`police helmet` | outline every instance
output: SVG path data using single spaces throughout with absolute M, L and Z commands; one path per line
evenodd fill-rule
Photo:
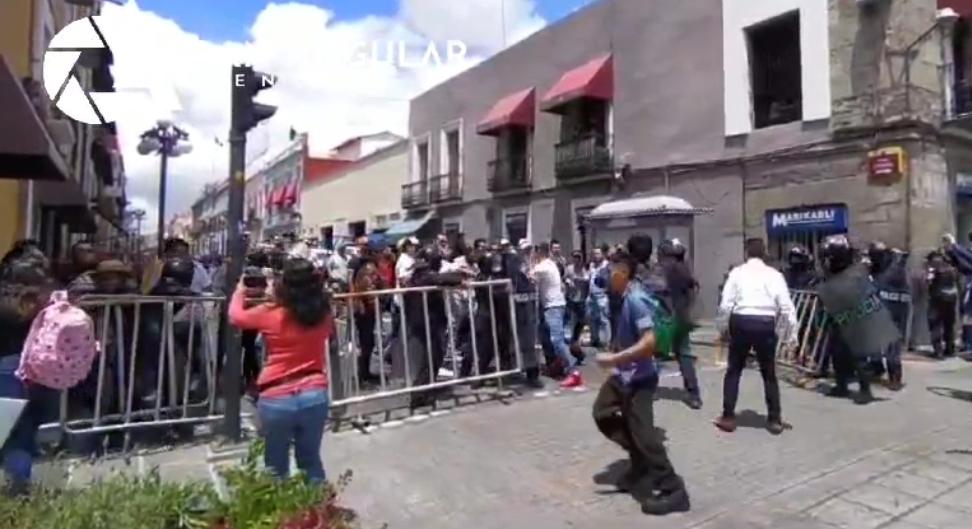
M 824 270 L 830 273 L 837 273 L 842 271 L 849 267 L 854 263 L 856 253 L 845 235 L 836 235 L 826 238 L 821 246 L 819 253 L 819 258 Z
M 191 286 L 195 270 L 195 265 L 192 259 L 180 256 L 167 258 L 164 263 L 162 271 L 162 278 L 168 279 L 172 280 L 182 286 L 186 287 Z
M 680 261 L 684 259 L 686 252 L 685 246 L 677 239 L 666 239 L 659 244 L 658 251 L 659 257 L 666 257 L 675 259 Z

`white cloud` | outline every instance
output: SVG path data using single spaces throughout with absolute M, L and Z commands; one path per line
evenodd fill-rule
M 140 8 L 134 0 L 123 6 L 105 5 L 104 16 L 118 19 L 112 26 L 125 29 L 107 37 L 115 55 L 114 75 L 118 86 L 145 86 L 147 77 L 170 82 L 182 108 L 171 117 L 190 133 L 195 151 L 169 162 L 167 217 L 187 210 L 205 184 L 226 177 L 229 152 L 215 143 L 215 137 L 225 141 L 229 125 L 230 68 L 234 63 L 249 62 L 258 70 L 278 75 L 276 87 L 261 93 L 260 100 L 279 106 L 275 117 L 249 134 L 248 159 L 251 163 L 261 152 L 271 155 L 288 142 L 290 128 L 309 133 L 312 152 L 322 153 L 350 136 L 383 130 L 406 134 L 409 99 L 502 48 L 503 36 L 500 0 L 401 0 L 396 16 L 335 21 L 332 11 L 300 3 L 269 3 L 253 22 L 247 42 L 210 42 L 182 29 L 177 23 Z M 124 116 L 118 122 L 132 203 L 150 214 L 142 230 L 153 231 L 158 191 L 158 158 L 136 154 L 139 134 L 167 113 L 165 109 L 148 107 L 142 112 Z M 471 50 L 465 60 L 426 68 L 405 68 L 390 64 L 385 43 L 407 42 L 406 62 L 417 63 L 430 40 L 444 56 L 448 39 L 462 40 Z M 544 21 L 537 14 L 533 0 L 505 0 L 506 42 L 512 43 L 543 27 Z M 364 43 L 378 43 L 379 64 L 365 64 L 349 60 Z M 483 17 L 496 15 L 496 24 L 486 24 Z

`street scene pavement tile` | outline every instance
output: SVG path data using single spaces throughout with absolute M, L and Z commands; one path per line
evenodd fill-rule
M 914 474 L 903 470 L 897 470 L 875 480 L 875 484 L 899 491 L 906 492 L 915 496 L 927 499 L 931 499 L 949 490 L 950 485 L 946 483 Z
M 969 513 L 932 503 L 924 506 L 902 518 L 905 521 L 933 529 L 967 529 L 972 526 L 972 517 Z
M 897 516 L 913 509 L 927 501 L 923 498 L 875 484 L 865 484 L 849 491 L 840 497 L 844 500 L 850 501 Z
M 810 510 L 808 514 L 817 520 L 847 529 L 874 529 L 892 520 L 894 515 L 864 505 L 839 498 L 834 498 Z

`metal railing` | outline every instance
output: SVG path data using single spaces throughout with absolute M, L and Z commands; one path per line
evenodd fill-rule
M 490 161 L 488 165 L 487 182 L 487 190 L 494 193 L 500 192 L 524 189 L 528 189 L 532 186 L 529 178 L 527 158 L 523 156 L 518 157 L 502 158 Z
M 77 303 L 92 316 L 101 350 L 87 379 L 74 388 L 62 392 L 59 423 L 55 426 L 70 434 L 128 431 L 138 428 L 197 424 L 222 420 L 216 409 L 219 368 L 219 324 L 225 299 L 218 297 L 174 297 L 122 295 L 118 296 L 85 296 Z
M 430 200 L 434 203 L 443 202 L 453 200 L 461 200 L 462 196 L 461 183 L 459 174 L 455 173 L 451 173 L 433 177 L 429 179 Z
M 790 292 L 796 309 L 798 326 L 796 330 L 797 347 L 791 349 L 782 340 L 777 344 L 776 362 L 808 375 L 820 374 L 828 354 L 828 343 L 832 334 L 837 331 L 832 322 L 826 315 L 823 305 L 815 291 L 794 290 Z M 911 322 L 915 306 L 909 301 L 907 320 L 908 324 L 902 340 L 903 345 L 910 343 L 911 332 Z M 778 329 L 780 336 L 789 335 L 790 329 Z
M 336 337 L 327 345 L 329 389 L 334 407 L 443 389 L 453 386 L 501 378 L 522 372 L 523 364 L 516 315 L 516 306 L 509 279 L 469 283 L 464 288 L 416 287 L 335 295 L 335 305 L 338 312 Z M 362 379 L 362 375 L 372 378 L 370 382 Z
M 420 181 L 408 183 L 402 186 L 402 194 L 401 203 L 403 208 L 409 208 L 427 205 L 430 203 L 429 190 L 429 180 L 420 180 Z
M 611 151 L 607 144 L 605 136 L 599 133 L 587 133 L 575 139 L 559 143 L 555 147 L 555 171 L 558 178 L 564 179 L 579 178 L 599 174 L 607 174 L 613 172 L 613 163 Z

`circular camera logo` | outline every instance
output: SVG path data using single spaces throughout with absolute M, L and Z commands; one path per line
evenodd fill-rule
M 82 66 L 96 65 L 107 57 L 110 49 L 98 24 L 100 16 L 92 16 L 72 22 L 54 36 L 44 56 L 43 73 L 44 86 L 50 97 L 60 111 L 74 120 L 91 125 L 100 125 L 114 122 L 119 112 L 114 100 L 118 94 L 111 92 L 96 92 L 84 90 L 78 68 Z

